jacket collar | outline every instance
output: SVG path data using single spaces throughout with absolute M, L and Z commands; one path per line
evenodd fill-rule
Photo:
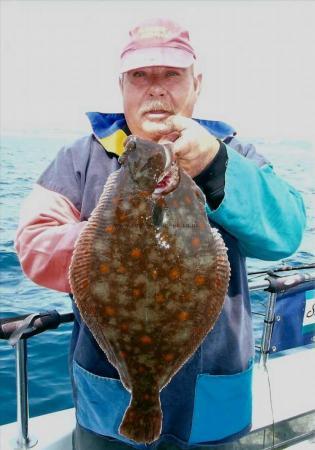
M 94 135 L 108 153 L 113 153 L 119 156 L 124 152 L 124 142 L 127 136 L 131 134 L 126 122 L 124 114 L 120 113 L 112 113 L 88 112 L 86 113 L 91 124 Z M 208 130 L 212 134 L 217 138 L 223 140 L 236 134 L 236 132 L 232 126 L 220 121 L 213 121 L 201 119 L 194 119 Z

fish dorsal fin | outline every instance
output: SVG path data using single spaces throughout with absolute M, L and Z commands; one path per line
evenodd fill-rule
M 112 203 L 112 195 L 115 194 L 118 179 L 122 170 L 115 170 L 108 178 L 98 203 L 91 215 L 85 228 L 83 229 L 77 242 L 73 253 L 69 271 L 69 278 L 72 292 L 77 306 L 81 314 L 84 318 L 89 328 L 94 330 L 95 338 L 99 345 L 102 346 L 101 338 L 106 340 L 96 309 L 93 314 L 91 299 L 90 277 L 92 260 L 93 256 L 91 251 L 97 231 L 102 224 L 103 219 L 103 213 Z M 128 375 L 126 367 L 120 363 L 120 371 L 125 387 L 130 390 L 128 383 Z M 116 357 L 109 344 L 107 347 L 107 355 L 110 362 L 117 368 L 118 363 Z
M 92 213 L 85 228 L 82 231 L 73 253 L 69 271 L 69 277 L 71 286 L 75 287 L 75 293 L 73 288 L 72 293 L 76 296 L 77 303 L 82 304 L 87 300 L 87 293 L 89 289 L 89 282 L 88 275 L 91 262 L 91 253 L 90 249 L 92 245 L 100 219 L 100 212 L 105 209 L 107 204 L 110 200 L 111 195 L 114 190 L 120 170 L 117 170 L 109 176 L 105 185 L 97 206 Z

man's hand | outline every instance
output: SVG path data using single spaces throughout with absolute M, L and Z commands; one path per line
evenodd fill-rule
M 165 124 L 165 129 L 161 138 L 158 143 L 163 143 L 167 141 L 174 141 L 173 147 L 174 155 L 180 166 L 192 177 L 197 176 L 213 159 L 217 153 L 220 147 L 220 145 L 216 138 L 195 121 L 189 118 L 177 115 L 169 117 Z

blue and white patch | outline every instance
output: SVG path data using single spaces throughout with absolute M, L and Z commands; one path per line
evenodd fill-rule
M 313 331 L 315 331 L 315 290 L 310 290 L 306 292 L 305 297 L 306 297 L 304 314 L 302 328 L 302 333 L 304 334 L 309 333 Z

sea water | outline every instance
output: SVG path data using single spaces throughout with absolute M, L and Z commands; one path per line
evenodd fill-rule
M 0 149 L 1 153 L 0 232 L 0 265 L 1 269 L 0 314 L 1 318 L 54 309 L 61 313 L 70 312 L 71 308 L 70 300 L 67 295 L 40 287 L 26 278 L 22 272 L 13 245 L 21 202 L 31 190 L 34 183 L 62 146 L 70 144 L 78 135 L 54 133 L 53 135 L 19 134 L 2 137 Z M 45 332 L 28 340 L 30 415 L 34 416 L 71 407 L 72 402 L 67 360 L 68 346 L 71 330 L 71 324 L 64 324 L 57 329 Z M 295 141 L 291 140 L 265 141 L 260 139 L 251 139 L 259 152 L 264 154 L 272 162 L 275 171 L 301 192 L 305 201 L 308 218 L 307 229 L 302 244 L 296 253 L 285 261 L 293 264 L 314 262 L 314 243 L 315 227 L 314 218 L 311 213 L 314 209 L 314 174 L 315 160 L 311 142 L 300 140 Z M 0 341 L 0 417 L 0 425 L 16 420 L 16 398 L 14 350 L 4 341 Z M 247 261 L 249 271 L 280 264 L 251 259 Z M 252 296 L 253 308 L 263 308 L 264 295 L 255 292 Z M 261 321 L 254 319 L 254 328 L 256 340 L 260 338 L 262 326 Z

